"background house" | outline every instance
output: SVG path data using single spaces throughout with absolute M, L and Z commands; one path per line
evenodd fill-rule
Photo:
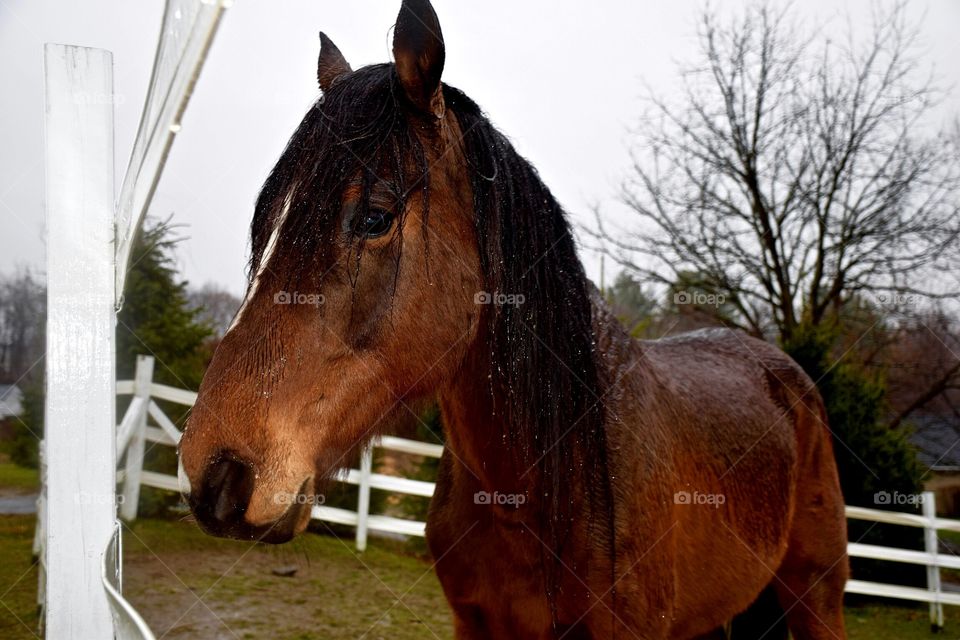
M 15 416 L 19 416 L 22 412 L 22 401 L 23 399 L 22 392 L 18 386 L 14 385 L 6 385 L 0 384 L 0 420 Z
M 960 513 L 960 442 L 958 438 L 960 427 L 956 420 L 936 415 L 919 415 L 911 420 L 912 432 L 909 438 L 912 444 L 916 447 L 918 460 L 927 472 L 923 482 L 925 490 L 936 491 L 937 508 L 940 515 L 954 516 Z

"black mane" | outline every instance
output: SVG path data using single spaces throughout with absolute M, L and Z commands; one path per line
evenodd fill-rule
M 541 520 L 542 536 L 558 555 L 577 513 L 577 498 L 587 499 L 592 526 L 597 524 L 612 553 L 613 509 L 608 467 L 602 378 L 593 327 L 590 288 L 577 252 L 566 214 L 533 167 L 487 119 L 476 104 L 456 88 L 445 86 L 444 97 L 464 132 L 464 152 L 471 171 L 479 254 L 490 292 L 523 295 L 524 304 L 497 306 L 490 333 L 494 409 L 514 450 L 524 466 L 535 465 L 539 482 L 538 495 L 547 498 Z M 585 480 L 586 496 L 576 496 L 572 487 L 575 478 Z
M 330 249 L 339 230 L 337 224 L 344 188 L 359 173 L 361 180 L 361 208 L 368 207 L 371 187 L 377 179 L 387 179 L 404 195 L 416 188 L 428 189 L 426 164 L 418 138 L 403 112 L 397 108 L 393 65 L 382 64 L 365 67 L 336 83 L 308 112 L 288 143 L 280 159 L 268 177 L 259 195 L 251 228 L 250 274 L 254 275 L 274 225 L 290 196 L 290 209 L 280 242 L 292 249 L 285 257 L 293 261 L 291 274 L 315 273 L 318 281 L 311 283 L 319 287 L 319 279 L 329 266 Z M 410 171 L 411 156 L 417 170 Z
M 523 295 L 524 304 L 494 306 L 488 332 L 491 363 L 491 404 L 520 469 L 533 467 L 534 491 L 543 505 L 540 516 L 542 536 L 559 556 L 575 517 L 578 499 L 587 499 L 591 527 L 597 525 L 613 554 L 613 506 L 608 468 L 602 376 L 595 344 L 589 287 L 563 210 L 533 168 L 493 126 L 477 105 L 459 90 L 444 85 L 444 100 L 464 131 L 463 151 L 471 173 L 478 247 L 487 292 Z M 363 207 L 376 174 L 393 182 L 404 195 L 419 190 L 429 196 L 429 174 L 421 144 L 411 123 L 418 122 L 404 99 L 393 65 L 376 65 L 360 69 L 337 81 L 306 116 L 260 193 L 252 226 L 251 273 L 255 273 L 273 224 L 292 188 L 293 192 L 281 247 L 296 247 L 293 268 L 322 276 L 327 266 L 344 186 L 359 170 L 363 178 Z M 550 600 L 559 568 L 554 562 L 545 562 Z M 576 496 L 572 486 L 582 480 L 586 495 Z

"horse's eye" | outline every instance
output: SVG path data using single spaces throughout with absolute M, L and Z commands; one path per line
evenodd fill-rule
M 383 209 L 371 209 L 359 220 L 355 230 L 355 235 L 369 238 L 375 238 L 383 236 L 389 231 L 392 226 L 394 217 L 392 213 Z

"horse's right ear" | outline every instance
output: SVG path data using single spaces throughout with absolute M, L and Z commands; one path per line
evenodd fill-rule
M 321 47 L 318 62 L 318 81 L 320 87 L 325 93 L 337 78 L 352 71 L 351 67 L 335 44 L 327 37 L 325 33 L 320 32 Z
M 395 27 L 393 49 L 398 77 L 407 97 L 419 110 L 441 119 L 444 113 L 441 82 L 441 76 L 445 60 L 445 48 L 438 18 L 429 0 L 403 0 Z

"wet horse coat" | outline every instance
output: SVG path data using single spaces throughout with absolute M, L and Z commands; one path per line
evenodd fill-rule
M 310 496 L 387 424 L 435 398 L 441 405 L 447 443 L 428 520 L 427 538 L 460 638 L 692 638 L 710 635 L 758 600 L 768 623 L 749 630 L 749 638 L 778 632 L 782 616 L 797 639 L 843 638 L 842 597 L 847 570 L 843 504 L 822 403 L 811 380 L 781 350 L 740 333 L 718 329 L 648 343 L 629 338 L 584 276 L 564 212 L 534 170 L 462 92 L 440 83 L 445 51 L 438 19 L 426 0 L 407 0 L 400 10 L 394 38 L 395 63 L 353 70 L 325 35 L 317 70 L 324 97 L 309 111 L 262 190 L 252 225 L 251 283 L 241 311 L 213 357 L 180 448 L 191 484 L 190 503 L 200 525 L 213 534 L 284 542 L 307 526 Z M 297 304 L 290 292 L 311 295 L 322 304 Z
M 644 638 L 690 638 L 706 634 L 749 606 L 766 585 L 773 585 L 783 609 L 789 609 L 795 638 L 842 638 L 842 592 L 847 573 L 843 508 L 821 401 L 811 381 L 788 357 L 770 345 L 734 331 L 709 330 L 653 342 L 633 341 L 597 300 L 596 331 L 608 378 L 618 381 L 606 401 L 617 428 L 610 429 L 611 468 L 617 500 L 615 565 L 618 582 L 613 596 L 606 564 L 585 531 L 577 531 L 563 565 L 568 566 L 559 627 L 571 637 L 606 638 L 625 627 Z M 438 562 L 437 571 L 458 616 L 459 637 L 549 637 L 550 610 L 542 603 L 542 584 L 537 578 L 541 541 L 520 512 L 471 504 L 471 493 L 497 486 L 461 469 L 457 459 L 480 461 L 496 454 L 476 448 L 473 434 L 463 445 L 454 433 L 478 431 L 483 400 L 466 373 L 459 392 L 452 388 L 442 400 L 451 435 L 430 514 L 427 539 Z

